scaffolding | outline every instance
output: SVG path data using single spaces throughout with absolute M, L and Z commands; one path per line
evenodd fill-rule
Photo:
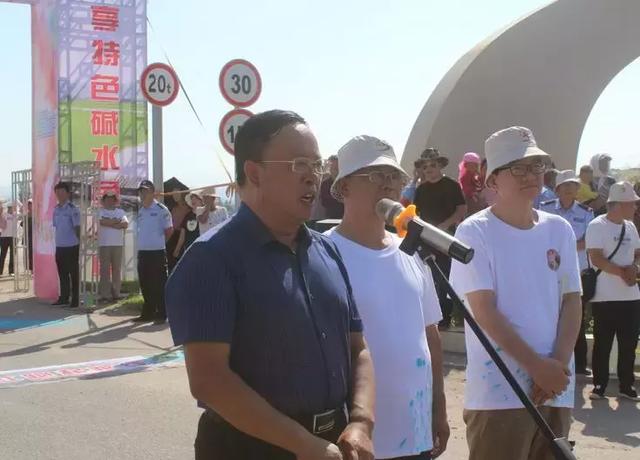
M 80 303 L 87 308 L 95 307 L 97 298 L 99 271 L 98 244 L 97 238 L 99 222 L 98 216 L 99 208 L 99 191 L 101 176 L 100 163 L 93 161 L 59 164 L 59 180 L 68 183 L 71 188 L 71 201 L 79 208 L 81 217 L 80 230 L 79 264 L 80 280 Z M 32 271 L 32 240 L 33 226 L 39 223 L 33 221 L 29 203 L 32 198 L 32 170 L 12 171 L 12 198 L 16 205 L 19 234 L 14 239 L 14 254 L 15 268 L 14 289 L 18 292 L 27 292 L 31 289 Z
M 32 237 L 33 221 L 31 212 L 29 208 L 29 203 L 32 198 L 32 170 L 12 171 L 12 200 L 15 206 L 13 211 L 16 213 L 17 227 L 18 232 L 13 239 L 14 267 L 14 290 L 17 292 L 28 292 L 31 286 L 32 272 Z

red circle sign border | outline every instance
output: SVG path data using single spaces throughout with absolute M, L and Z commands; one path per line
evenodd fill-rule
M 170 104 L 177 98 L 179 90 L 180 85 L 178 77 L 176 73 L 173 68 L 168 65 L 164 63 L 157 62 L 148 65 L 144 70 L 141 75 L 140 82 L 142 92 L 146 99 L 152 104 L 159 106 L 166 106 Z M 145 87 L 144 83 L 149 73 L 156 68 L 161 68 L 166 71 L 172 75 L 176 82 L 175 90 L 173 94 L 170 98 L 163 102 L 157 101 L 152 97 L 148 93 Z
M 223 66 L 219 76 L 219 88 L 224 99 L 230 104 L 235 107 L 244 108 L 251 106 L 257 101 L 261 94 L 262 88 L 262 82 L 260 74 L 255 66 L 250 62 L 244 59 L 233 59 Z M 226 73 L 233 65 L 242 64 L 250 68 L 256 76 L 257 84 L 256 94 L 249 100 L 244 102 L 239 102 L 232 99 L 224 90 L 224 78 Z
M 232 155 L 236 155 L 234 151 L 227 143 L 224 136 L 224 127 L 226 123 L 229 119 L 235 115 L 239 114 L 243 114 L 249 117 L 253 116 L 253 113 L 243 108 L 237 108 L 232 110 L 225 114 L 220 123 L 219 128 L 219 136 L 221 143 L 227 152 Z

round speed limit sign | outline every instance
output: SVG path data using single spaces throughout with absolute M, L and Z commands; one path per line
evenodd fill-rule
M 236 136 L 239 129 L 245 122 L 249 118 L 253 115 L 251 112 L 245 109 L 234 109 L 226 114 L 221 120 L 219 128 L 219 136 L 222 144 L 226 151 L 233 155 Z
M 174 101 L 178 94 L 179 88 L 179 83 L 178 78 L 174 70 L 169 66 L 163 63 L 152 63 L 143 72 L 141 76 L 141 85 L 142 91 L 147 100 L 155 105 L 162 106 L 168 105 Z
M 260 95 L 262 88 L 262 84 L 260 74 L 254 65 L 247 61 L 242 59 L 236 59 L 227 63 L 223 68 L 219 77 L 219 86 L 223 96 L 230 104 L 236 107 L 247 107 L 256 102 Z

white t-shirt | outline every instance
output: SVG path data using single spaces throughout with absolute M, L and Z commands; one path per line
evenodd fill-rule
M 458 294 L 465 298 L 468 293 L 484 290 L 494 291 L 496 297 L 497 309 L 504 315 L 521 338 L 540 355 L 551 356 L 555 342 L 563 294 L 581 292 L 581 285 L 575 236 L 569 222 L 558 216 L 537 210 L 538 220 L 533 228 L 526 230 L 515 228 L 498 219 L 488 208 L 466 219 L 456 230 L 456 237 L 476 250 L 473 260 L 467 265 L 453 261 L 450 279 Z M 524 407 L 470 328 L 465 326 L 465 336 L 468 362 L 466 371 L 465 408 L 472 410 L 490 410 L 519 408 Z M 519 363 L 498 347 L 500 355 L 525 391 L 531 393 L 532 381 Z M 557 398 L 545 404 L 556 407 L 574 407 L 575 378 L 572 377 L 568 389 Z M 572 359 L 570 365 L 572 371 L 574 364 Z
M 340 235 L 334 228 L 324 233 L 335 242 L 347 268 L 354 295 L 364 326 L 364 334 L 373 358 L 376 383 L 376 425 L 374 435 L 376 458 L 389 458 L 415 455 L 432 449 L 432 381 L 431 358 L 426 339 L 425 327 L 439 322 L 442 317 L 431 273 L 418 259 L 407 255 L 399 250 L 400 240 L 396 235 L 388 234 L 392 241 L 390 246 L 381 250 L 373 250 L 360 245 Z
M 6 221 L 6 228 L 2 232 L 2 237 L 10 237 L 14 238 L 17 237 L 17 230 L 18 222 L 16 214 L 9 214 L 8 212 L 4 214 Z
M 201 235 L 208 231 L 210 229 L 223 222 L 229 218 L 226 208 L 219 206 L 213 212 L 209 212 L 207 223 L 199 222 L 199 230 Z M 198 207 L 195 212 L 198 217 L 205 212 L 205 207 Z
M 117 229 L 101 225 L 99 229 L 99 247 L 116 246 L 124 246 L 124 229 Z M 128 220 L 123 209 L 118 208 L 110 210 L 102 208 L 99 215 L 101 219 L 113 219 L 123 223 L 128 223 Z
M 602 249 L 603 257 L 608 257 L 616 248 L 622 229 L 622 224 L 616 224 L 610 221 L 604 214 L 594 219 L 588 226 L 586 234 L 586 249 Z M 640 300 L 640 290 L 637 284 L 629 287 L 620 277 L 602 271 L 597 278 L 596 291 L 592 302 Z M 640 248 L 640 240 L 637 230 L 632 222 L 625 221 L 626 228 L 622 244 L 610 262 L 616 265 L 621 266 L 633 265 L 635 257 L 635 251 Z

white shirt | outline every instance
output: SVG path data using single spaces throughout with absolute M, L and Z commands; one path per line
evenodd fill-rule
M 2 232 L 2 237 L 10 237 L 14 238 L 17 237 L 17 225 L 18 223 L 16 214 L 11 214 L 7 212 L 4 216 L 6 220 L 6 228 Z
M 101 225 L 99 229 L 99 247 L 116 246 L 124 246 L 124 229 L 117 229 Z M 113 219 L 123 223 L 128 223 L 128 220 L 123 209 L 118 208 L 111 210 L 103 208 L 99 212 L 100 219 Z
M 622 224 L 616 224 L 610 221 L 604 214 L 594 219 L 588 226 L 586 236 L 586 249 L 602 249 L 603 257 L 608 257 L 614 250 L 617 245 L 622 229 Z M 640 290 L 637 285 L 629 286 L 618 276 L 602 271 L 597 278 L 596 289 L 592 302 L 640 300 Z M 612 263 L 619 266 L 628 266 L 634 263 L 635 251 L 640 248 L 640 240 L 637 230 L 632 222 L 625 221 L 626 228 L 623 241 L 618 251 L 612 259 Z
M 205 223 L 199 221 L 199 230 L 201 235 L 208 231 L 210 229 L 225 221 L 229 218 L 226 208 L 219 206 L 214 211 L 210 211 L 208 217 L 207 222 Z M 205 212 L 205 207 L 198 207 L 195 212 L 198 217 Z
M 487 290 L 495 292 L 497 308 L 507 319 L 515 331 L 534 351 L 543 356 L 550 356 L 553 352 L 559 320 L 563 294 L 581 292 L 581 285 L 575 235 L 569 223 L 559 216 L 537 211 L 538 220 L 532 229 L 524 230 L 515 228 L 497 218 L 488 208 L 466 219 L 455 232 L 457 238 L 475 249 L 474 259 L 467 265 L 453 261 L 450 278 L 458 294 L 463 296 L 476 291 Z M 522 408 L 523 406 L 471 329 L 465 326 L 465 335 L 468 363 L 466 373 L 467 381 L 465 387 L 465 408 L 472 410 L 488 410 Z M 525 392 L 531 393 L 532 380 L 519 363 L 498 347 L 499 353 Z M 574 407 L 575 376 L 572 376 L 567 390 L 558 397 L 544 404 L 556 407 Z M 569 367 L 573 370 L 573 358 Z
M 355 300 L 364 325 L 364 332 L 374 363 L 376 386 L 376 425 L 373 439 L 377 458 L 389 458 L 415 455 L 432 449 L 432 380 L 431 359 L 424 327 L 439 323 L 442 317 L 430 270 L 417 259 L 399 251 L 400 240 L 396 235 L 388 234 L 393 243 L 385 249 L 375 250 L 364 247 L 340 235 L 334 228 L 324 233 L 335 242 L 344 261 L 351 283 Z

